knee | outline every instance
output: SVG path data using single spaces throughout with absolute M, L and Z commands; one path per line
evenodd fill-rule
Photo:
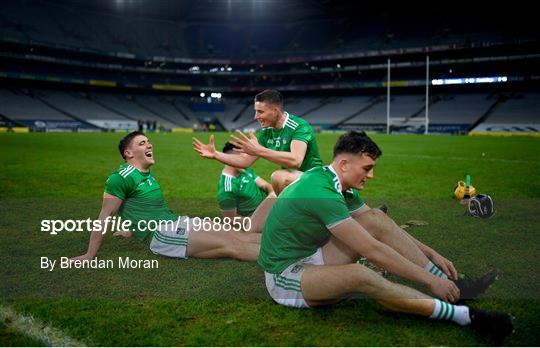
M 271 181 L 274 185 L 274 183 L 279 183 L 279 184 L 283 183 L 286 179 L 287 173 L 285 170 L 275 170 L 271 175 Z
M 358 264 L 354 264 L 355 268 L 352 279 L 356 288 L 361 289 L 361 292 L 370 295 L 375 295 L 384 287 L 384 283 L 388 281 L 372 270 L 362 265 Z
M 370 209 L 370 210 L 360 215 L 358 222 L 375 238 L 379 240 L 381 236 L 384 231 L 384 221 L 387 217 L 383 212 L 378 209 Z
M 242 253 L 242 249 L 245 242 L 243 239 L 243 236 L 241 232 L 233 231 L 229 231 L 225 233 L 226 239 L 226 249 L 228 250 L 228 254 L 233 258 L 239 258 L 239 257 Z
M 389 216 L 379 209 L 375 208 L 376 209 L 370 209 L 369 213 L 373 222 L 374 228 L 378 237 L 378 238 L 382 238 L 384 235 L 394 233 L 395 231 L 396 224 Z
M 384 213 L 384 212 L 377 208 L 373 208 L 368 211 L 368 212 L 372 217 L 379 221 L 380 221 L 388 216 Z

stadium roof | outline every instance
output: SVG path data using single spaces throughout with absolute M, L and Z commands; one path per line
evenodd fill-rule
M 410 1 L 397 3 L 376 1 L 334 0 L 147 0 L 26 0 L 27 5 L 33 2 L 48 3 L 82 9 L 140 17 L 190 22 L 195 21 L 291 21 L 352 18 L 378 18 L 382 20 L 405 19 L 430 19 L 434 21 L 466 20 L 506 25 L 510 22 L 514 25 L 533 25 L 534 21 L 528 21 L 536 11 L 529 10 L 530 4 L 522 5 L 514 2 L 512 6 L 481 3 L 475 2 L 444 1 L 428 4 L 420 2 L 415 3 Z

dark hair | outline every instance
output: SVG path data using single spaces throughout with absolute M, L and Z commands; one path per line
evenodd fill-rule
M 376 159 L 382 155 L 382 151 L 372 139 L 367 136 L 365 132 L 351 131 L 347 133 L 340 136 L 336 143 L 334 147 L 333 154 L 334 158 L 341 153 L 358 154 L 362 153 L 367 155 L 374 159 Z
M 255 96 L 255 102 L 262 102 L 278 106 L 283 109 L 283 98 L 280 92 L 276 90 L 267 89 L 259 93 Z
M 135 131 L 130 133 L 121 139 L 119 143 L 118 148 L 122 157 L 123 157 L 125 161 L 126 158 L 124 152 L 131 144 L 132 140 L 137 136 L 141 135 L 145 136 L 145 134 L 141 131 Z
M 231 143 L 230 142 L 226 142 L 224 146 L 222 151 L 223 153 L 227 153 L 231 152 L 235 149 L 237 149 L 237 147 Z

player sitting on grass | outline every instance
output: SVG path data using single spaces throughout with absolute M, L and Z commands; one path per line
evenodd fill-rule
M 277 90 L 265 90 L 254 97 L 255 118 L 261 125 L 261 130 L 258 139 L 252 131 L 249 138 L 241 132 L 237 131 L 238 137 L 233 136 L 231 141 L 241 153 L 227 154 L 216 151 L 212 135 L 209 144 L 204 144 L 194 137 L 193 141 L 194 149 L 203 157 L 217 160 L 227 165 L 238 168 L 248 168 L 260 157 L 282 166 L 282 170 L 275 171 L 271 177 L 272 185 L 277 196 L 284 187 L 301 175 L 305 171 L 311 168 L 322 165 L 314 132 L 308 122 L 283 110 L 283 97 Z
M 225 165 L 218 183 L 217 200 L 224 217 L 233 218 L 238 215 L 243 216 L 251 216 L 258 206 L 265 200 L 268 195 L 274 196 L 274 192 L 271 184 L 255 174 L 252 168 L 243 169 Z M 232 143 L 228 142 L 224 145 L 222 153 L 234 153 L 235 147 Z
M 106 181 L 102 207 L 98 219 L 102 221 L 102 226 L 105 219 L 118 213 L 124 220 L 130 220 L 134 229 L 133 233 L 140 241 L 149 246 L 150 250 L 154 253 L 170 257 L 181 258 L 193 257 L 198 258 L 222 258 L 227 257 L 249 261 L 255 261 L 258 255 L 260 239 L 260 234 L 245 233 L 231 230 L 230 226 L 211 224 L 205 228 L 194 229 L 190 219 L 186 217 L 179 217 L 170 211 L 165 202 L 161 189 L 150 168 L 154 163 L 153 146 L 143 132 L 132 132 L 123 138 L 119 144 L 119 150 L 126 163 L 121 166 Z M 95 257 L 103 241 L 103 235 L 101 230 L 94 230 L 91 234 L 87 252 L 80 256 L 73 258 L 79 260 L 90 260 Z M 158 221 L 174 221 L 174 223 L 160 225 L 157 230 L 139 229 L 139 221 L 147 222 L 151 220 Z
M 236 168 L 248 168 L 260 157 L 282 166 L 281 170 L 274 171 L 271 176 L 271 181 L 275 194 L 279 195 L 282 189 L 295 180 L 305 171 L 311 168 L 322 165 L 320 157 L 316 138 L 312 127 L 303 119 L 290 114 L 283 110 L 283 97 L 277 90 L 265 90 L 254 97 L 255 118 L 262 127 L 258 139 L 252 131 L 249 138 L 241 132 L 237 130 L 237 137 L 233 136 L 231 141 L 241 153 L 225 153 L 216 151 L 213 134 L 210 138 L 209 144 L 205 144 L 193 137 L 193 147 L 202 157 L 215 160 Z M 261 203 L 252 216 L 252 225 L 251 232 L 261 232 L 264 223 L 264 219 L 273 204 L 274 196 L 270 194 L 267 199 Z
M 351 132 L 340 137 L 334 148 L 334 159 L 331 165 L 314 168 L 303 174 L 300 179 L 285 188 L 274 204 L 264 226 L 258 263 L 265 272 L 266 286 L 272 298 L 280 304 L 295 307 L 313 307 L 333 304 L 352 295 L 361 293 L 373 298 L 385 307 L 393 311 L 415 314 L 435 319 L 450 320 L 462 325 L 468 325 L 486 335 L 492 334 L 498 342 L 512 331 L 512 322 L 509 314 L 498 312 L 488 312 L 464 305 L 450 304 L 460 299 L 460 287 L 442 273 L 432 261 L 455 277 L 456 270 L 448 261 L 398 228 L 390 228 L 388 220 L 379 213 L 367 211 L 362 214 L 375 214 L 380 224 L 373 224 L 366 228 L 355 219 L 356 214 L 362 212 L 363 202 L 356 190 L 363 190 L 365 182 L 373 177 L 373 168 L 381 152 L 377 145 L 363 133 Z M 394 283 L 356 262 L 360 255 L 397 276 L 423 284 L 436 298 L 427 295 L 409 287 Z M 481 282 L 469 282 L 460 285 L 469 287 L 486 284 Z M 461 289 L 461 292 L 471 292 L 475 289 Z M 435 256 L 430 262 L 425 255 Z

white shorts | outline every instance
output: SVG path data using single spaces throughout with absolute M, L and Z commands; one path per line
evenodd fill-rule
M 173 223 L 175 224 L 160 225 L 158 229 L 154 233 L 150 245 L 150 250 L 155 254 L 176 258 L 187 258 L 187 248 L 190 231 L 188 229 L 189 218 L 186 216 L 178 217 L 178 220 Z
M 314 254 L 298 261 L 292 264 L 279 274 L 273 274 L 265 271 L 265 276 L 266 286 L 269 293 L 273 300 L 280 304 L 287 306 L 301 308 L 309 308 L 309 306 L 303 298 L 301 290 L 301 279 L 305 269 L 305 265 L 316 265 L 320 266 L 324 265 L 322 249 L 320 247 Z

